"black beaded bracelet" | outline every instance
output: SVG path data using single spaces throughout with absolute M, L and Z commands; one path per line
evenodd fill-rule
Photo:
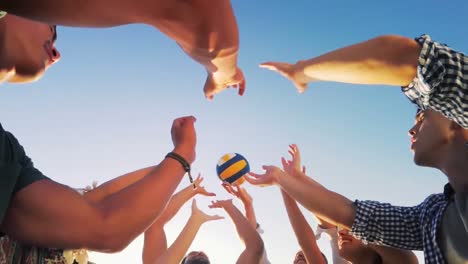
M 170 152 L 165 156 L 167 158 L 171 158 L 176 160 L 181 164 L 184 169 L 188 174 L 190 182 L 193 186 L 194 190 L 196 187 L 194 183 L 193 180 L 191 173 L 191 167 L 189 163 L 180 155 L 174 152 Z

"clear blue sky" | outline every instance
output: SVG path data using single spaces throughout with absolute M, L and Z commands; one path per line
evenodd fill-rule
M 51 68 L 41 81 L 25 85 L 4 85 L 0 87 L 0 119 L 4 128 L 15 134 L 39 169 L 51 178 L 73 187 L 82 187 L 96 180 L 100 183 L 132 170 L 158 163 L 171 148 L 170 128 L 173 118 L 184 115 L 196 115 L 198 138 L 197 160 L 192 169 L 205 175 L 207 189 L 218 193 L 218 198 L 228 198 L 215 174 L 216 161 L 226 152 L 238 152 L 247 157 L 253 170 L 259 172 L 262 164 L 280 165 L 280 157 L 287 154 L 287 144 L 297 143 L 302 151 L 303 160 L 311 176 L 327 187 L 352 199 L 372 199 L 410 206 L 419 203 L 429 194 L 442 191 L 447 177 L 435 170 L 417 167 L 413 164 L 407 133 L 413 122 L 415 108 L 396 87 L 348 85 L 332 83 L 312 83 L 305 94 L 299 95 L 290 83 L 277 74 L 258 68 L 258 64 L 266 60 L 294 61 L 315 56 L 330 50 L 384 34 L 397 34 L 414 37 L 426 32 L 434 39 L 466 52 L 468 40 L 466 17 L 468 1 L 456 0 L 443 4 L 439 1 L 274 1 L 246 1 L 234 0 L 233 5 L 240 29 L 241 47 L 239 61 L 248 82 L 245 97 L 238 97 L 233 90 L 224 91 L 210 103 L 203 98 L 202 87 L 206 76 L 203 68 L 190 60 L 172 41 L 151 27 L 135 25 L 102 30 L 69 28 L 59 28 L 57 45 L 62 54 L 62 60 Z M 263 236 L 271 263 L 291 263 L 298 247 L 277 188 L 258 188 L 245 185 L 253 197 L 258 221 L 266 232 Z M 206 251 L 214 263 L 233 263 L 243 249 L 230 220 L 209 223 L 202 227 L 191 249 Z M 122 253 L 112 255 L 92 254 L 92 260 L 99 263 L 137 263 L 141 258 L 142 239 L 138 239 Z M 188 219 L 191 207 L 185 206 L 167 228 L 169 243 L 173 240 Z M 199 206 L 208 213 L 224 213 L 206 208 L 211 199 L 198 198 Z M 324 239 L 319 243 L 324 253 L 329 254 L 329 247 Z M 304 210 L 314 229 L 316 221 Z M 181 184 L 185 187 L 189 180 L 184 179 Z

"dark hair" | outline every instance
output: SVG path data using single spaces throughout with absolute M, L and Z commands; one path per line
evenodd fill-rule
M 193 260 L 191 259 L 187 261 L 184 257 L 184 262 L 182 263 L 187 264 L 210 264 L 210 261 L 207 259 L 193 259 Z
M 377 253 L 377 258 L 375 259 L 374 264 L 383 264 L 383 260 L 381 256 L 378 254 Z
M 57 30 L 56 25 L 53 25 L 52 27 L 54 32 L 53 33 L 53 39 L 51 39 L 55 42 L 57 38 Z

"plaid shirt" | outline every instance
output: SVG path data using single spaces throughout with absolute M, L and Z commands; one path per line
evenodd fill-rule
M 456 122 L 463 127 L 468 129 L 468 57 L 462 53 L 456 51 L 441 43 L 433 42 L 427 34 L 415 39 L 422 47 L 418 62 L 418 68 L 417 75 L 411 84 L 402 88 L 403 91 L 412 102 L 418 105 L 421 110 L 432 109 L 441 113 L 447 118 Z
M 419 205 L 412 207 L 393 206 L 387 203 L 381 203 L 373 201 L 360 201 L 356 200 L 356 216 L 352 228 L 351 233 L 365 243 L 372 243 L 410 250 L 424 250 L 425 263 L 446 263 L 441 250 L 437 242 L 437 232 L 442 220 L 443 214 L 453 195 L 453 190 L 447 183 L 443 194 L 434 194 L 429 196 Z

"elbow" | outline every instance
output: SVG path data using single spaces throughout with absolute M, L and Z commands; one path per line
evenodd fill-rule
M 130 234 L 126 234 L 119 232 L 120 228 L 114 226 L 109 224 L 104 220 L 100 221 L 94 222 L 93 229 L 92 231 L 88 232 L 87 239 L 87 244 L 86 248 L 96 251 L 104 253 L 116 253 L 120 252 L 128 246 L 133 239 Z
M 252 249 L 253 253 L 254 254 L 260 258 L 263 256 L 265 249 L 264 243 L 260 236 L 257 237 L 259 238 L 255 240 L 255 245 L 252 245 Z
M 131 241 L 131 240 L 124 239 L 118 238 L 112 235 L 108 234 L 105 236 L 101 237 L 101 252 L 106 253 L 117 253 L 122 251 L 128 246 Z
M 121 236 L 112 232 L 111 232 L 102 231 L 94 237 L 94 241 L 92 242 L 92 246 L 90 247 L 92 250 L 104 253 L 117 253 L 122 251 L 127 247 L 131 240 L 122 238 Z

